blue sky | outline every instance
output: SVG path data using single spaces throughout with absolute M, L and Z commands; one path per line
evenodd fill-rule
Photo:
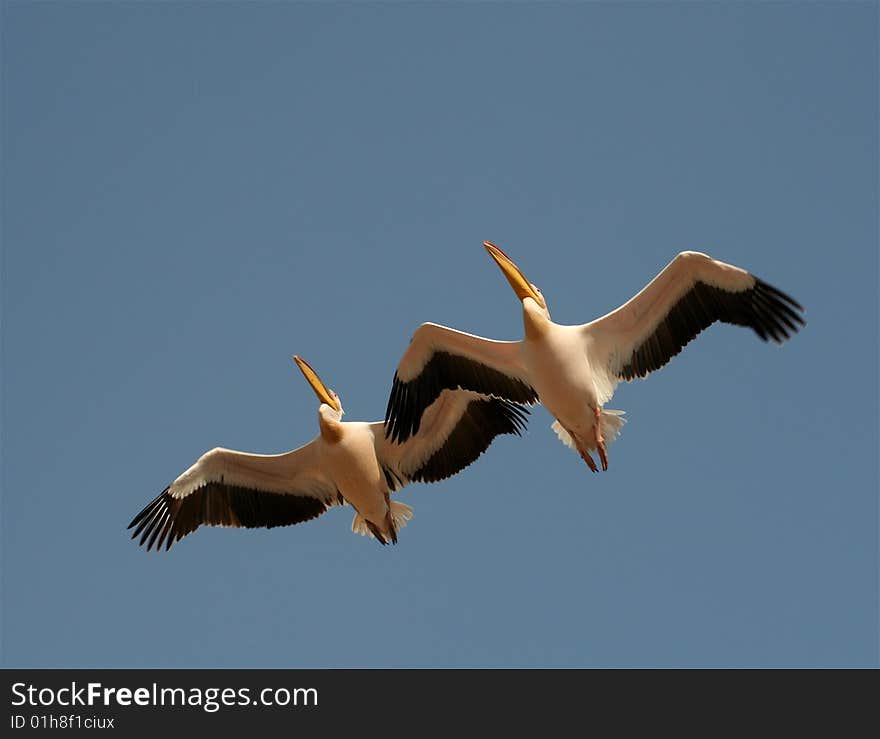
M 9 667 L 409 667 L 878 666 L 877 345 L 877 5 L 873 3 L 492 4 L 6 3 L 2 7 L 2 665 Z M 269 453 L 300 446 L 317 433 L 316 399 L 289 357 L 301 353 L 341 395 L 349 420 L 381 418 L 397 361 L 419 322 L 434 321 L 493 338 L 520 338 L 523 324 L 514 295 L 480 244 L 486 238 L 503 247 L 543 291 L 557 322 L 584 323 L 629 299 L 681 249 L 696 249 L 745 267 L 796 297 L 807 307 L 807 329 L 780 349 L 739 328 L 716 325 L 651 379 L 620 386 L 609 407 L 626 409 L 629 422 L 610 450 L 610 471 L 596 476 L 554 437 L 546 411 L 536 408 L 525 439 L 501 438 L 475 466 L 445 484 L 410 486 L 400 497 L 416 509 L 396 548 L 351 535 L 350 508 L 294 528 L 265 531 L 200 530 L 160 557 L 136 548 L 124 528 L 136 512 L 205 450 L 217 446 Z

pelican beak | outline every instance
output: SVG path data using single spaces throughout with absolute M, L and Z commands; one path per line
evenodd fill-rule
M 326 404 L 338 411 L 342 411 L 339 401 L 333 395 L 310 365 L 303 359 L 297 355 L 293 355 L 294 360 L 321 402 Z
M 520 301 L 531 296 L 542 308 L 546 308 L 544 300 L 536 291 L 517 266 L 502 250 L 489 241 L 484 241 L 483 245 L 501 269 Z

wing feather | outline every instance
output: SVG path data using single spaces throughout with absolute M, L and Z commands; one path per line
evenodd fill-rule
M 139 544 L 158 551 L 164 546 L 167 551 L 174 543 L 203 525 L 248 528 L 270 528 L 295 524 L 315 518 L 339 502 L 338 491 L 330 479 L 320 471 L 316 440 L 294 451 L 277 455 L 258 455 L 217 448 L 205 454 L 135 516 L 127 528 L 133 529 L 132 539 L 139 537 Z
M 385 429 L 382 423 L 372 424 L 376 441 L 377 456 L 384 469 L 390 488 L 394 490 L 410 482 L 435 482 L 456 474 L 471 464 L 486 451 L 496 437 L 502 434 L 521 434 L 527 424 L 529 409 L 503 399 L 484 396 L 474 392 L 443 390 L 436 401 L 425 411 L 419 430 L 404 443 L 396 443 L 386 438 Z
M 595 371 L 603 372 L 607 391 L 599 402 L 606 402 L 617 381 L 644 377 L 664 366 L 701 332 L 717 321 L 751 328 L 764 341 L 785 342 L 805 324 L 802 306 L 790 296 L 742 269 L 696 252 L 682 252 L 641 291 L 618 309 L 582 327 L 588 343 L 588 355 Z
M 520 404 L 532 404 L 538 401 L 537 394 L 531 386 L 520 352 L 521 342 L 494 341 L 426 322 L 418 328 L 399 364 L 393 380 L 385 418 L 385 434 L 395 442 L 404 442 L 419 431 L 423 414 L 437 399 L 444 390 L 466 390 Z

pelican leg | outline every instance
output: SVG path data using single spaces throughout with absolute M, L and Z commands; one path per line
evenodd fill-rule
M 387 508 L 386 517 L 386 525 L 390 533 L 391 544 L 397 544 L 397 532 L 395 523 L 392 515 L 391 506 L 390 493 L 385 492 L 384 497 Z
M 592 472 L 598 472 L 598 467 L 589 454 L 585 449 L 579 448 L 578 450 L 581 457 L 588 465 Z
M 600 457 L 603 472 L 608 470 L 608 460 L 607 453 L 604 441 L 600 440 L 597 445 L 598 452 Z
M 601 429 L 601 411 L 598 405 L 595 410 L 596 422 L 595 426 L 596 444 L 602 466 L 603 471 L 607 471 L 608 467 L 608 461 L 607 452 L 603 435 Z
M 366 525 L 377 541 L 384 546 L 389 543 L 379 528 L 369 520 L 364 519 Z
M 565 430 L 574 442 L 577 450 L 583 460 L 593 472 L 598 472 L 598 467 L 590 455 L 586 447 L 578 436 L 569 429 L 563 426 Z
M 388 527 L 390 534 L 390 539 L 392 544 L 397 544 L 397 532 L 396 528 L 390 509 L 386 515 L 386 526 Z

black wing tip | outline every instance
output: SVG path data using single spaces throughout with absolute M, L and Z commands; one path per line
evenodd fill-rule
M 805 313 L 805 310 L 799 302 L 789 295 L 773 285 L 759 278 L 755 277 L 756 282 L 755 286 L 759 289 L 770 293 L 787 303 L 797 310 Z
M 162 550 L 164 544 L 166 552 L 176 540 L 181 537 L 175 535 L 174 520 L 168 508 L 169 485 L 133 518 L 126 530 L 136 529 L 132 532 L 130 539 L 134 540 L 140 537 L 137 543 L 139 547 L 145 547 L 147 551 L 151 551 L 154 547 L 157 552 Z
M 158 552 L 164 545 L 166 552 L 174 543 L 202 526 L 230 526 L 240 528 L 271 528 L 296 524 L 317 518 L 328 510 L 327 502 L 318 498 L 294 493 L 280 493 L 209 481 L 183 498 L 173 498 L 167 488 L 138 514 L 131 523 L 136 525 L 131 539 L 139 538 L 138 544 L 150 551 L 154 546 Z
M 537 403 L 539 399 L 535 389 L 518 378 L 507 376 L 498 371 L 462 356 L 442 350 L 434 352 L 419 374 L 404 383 L 395 372 L 385 418 L 385 437 L 400 445 L 419 432 L 422 415 L 437 399 L 444 390 L 466 390 L 488 397 L 504 398 L 520 405 Z
M 625 381 L 644 377 L 664 366 L 701 332 L 716 321 L 751 328 L 762 341 L 783 344 L 807 324 L 801 314 L 804 310 L 800 303 L 784 292 L 751 274 L 754 281 L 751 287 L 730 291 L 699 281 L 673 305 L 654 330 L 615 373 Z
M 168 506 L 168 492 L 171 486 L 168 486 L 136 515 L 128 525 L 127 530 L 134 528 L 130 538 L 134 540 L 139 538 L 138 546 L 146 546 L 147 551 L 153 550 L 154 545 L 158 552 L 165 543 L 166 551 L 176 539 L 174 535 L 174 521 Z
M 418 431 L 420 416 L 415 418 L 409 402 L 409 383 L 401 381 L 397 372 L 395 372 L 384 419 L 384 429 L 385 438 L 397 444 L 403 443 Z
M 170 489 L 170 484 L 157 496 L 152 500 L 137 514 L 135 516 L 126 528 L 130 529 L 136 526 L 146 518 L 148 514 L 152 512 L 162 499 L 166 495 Z
M 751 326 L 762 340 L 782 344 L 796 334 L 807 323 L 802 315 L 804 309 L 801 304 L 789 295 L 759 278 L 755 278 L 756 282 L 753 288 L 752 317 Z
M 412 481 L 429 483 L 441 481 L 460 473 L 486 453 L 496 437 L 503 434 L 514 434 L 520 437 L 527 426 L 529 411 L 519 404 L 500 398 L 490 396 L 471 399 L 458 424 L 442 446 L 417 470 L 411 476 Z
M 500 398 L 491 398 L 487 400 L 493 404 L 494 408 L 509 425 L 505 428 L 501 426 L 495 435 L 502 434 L 514 434 L 518 436 L 522 436 L 522 432 L 526 430 L 530 414 L 529 408 L 519 404 Z

